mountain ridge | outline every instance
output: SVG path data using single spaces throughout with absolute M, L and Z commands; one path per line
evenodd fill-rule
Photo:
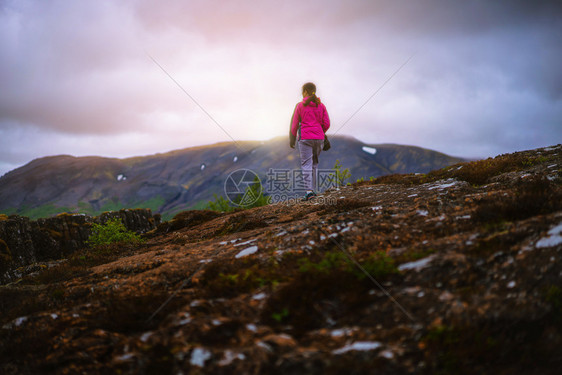
M 36 159 L 0 177 L 0 213 L 17 214 L 34 218 L 65 212 L 79 212 L 96 215 L 104 211 L 116 210 L 124 208 L 147 208 L 168 218 L 187 208 L 203 208 L 214 195 L 224 195 L 223 188 L 224 181 L 230 172 L 243 168 L 255 171 L 264 180 L 269 168 L 299 170 L 298 152 L 289 148 L 285 137 L 277 137 L 267 141 L 218 142 L 210 145 L 192 147 L 144 156 L 136 156 L 122 159 L 93 156 L 76 157 L 69 155 L 59 155 Z M 331 136 L 332 149 L 321 154 L 319 168 L 331 169 L 337 159 L 352 172 L 350 182 L 360 178 L 376 177 L 393 173 L 426 173 L 464 160 L 420 147 L 391 144 L 365 144 L 350 136 Z

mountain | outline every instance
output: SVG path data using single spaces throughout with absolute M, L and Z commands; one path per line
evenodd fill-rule
M 17 281 L 0 286 L 0 373 L 5 374 L 343 374 L 560 374 L 562 353 L 562 145 L 461 164 L 422 175 L 394 175 L 330 190 L 309 202 L 286 202 L 234 212 L 185 211 L 145 235 L 146 243 L 120 243 L 108 248 L 79 250 L 62 260 L 44 262 L 27 268 Z M 4 257 L 9 257 L 10 250 L 4 247 Z
M 282 136 L 265 142 L 253 141 L 216 143 L 212 145 L 188 148 L 161 154 L 123 159 L 96 157 L 77 157 L 63 155 L 40 158 L 6 174 L 0 178 L 0 213 L 22 215 L 36 218 L 64 212 L 78 212 L 96 215 L 102 212 L 127 208 L 149 208 L 167 218 L 180 211 L 189 208 L 203 208 L 214 194 L 224 195 L 224 184 L 228 174 L 238 169 L 246 168 L 256 172 L 265 184 L 267 172 L 270 168 L 291 170 L 300 168 L 298 152 L 288 147 L 288 140 Z M 335 136 L 331 138 L 332 149 L 321 154 L 319 168 L 332 169 L 337 158 L 351 173 L 350 181 L 396 173 L 424 173 L 460 162 L 462 159 L 418 147 L 387 144 L 365 144 L 351 137 Z

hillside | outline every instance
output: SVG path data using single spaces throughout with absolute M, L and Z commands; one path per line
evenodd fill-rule
M 320 374 L 560 374 L 562 361 L 562 145 L 451 166 L 428 174 L 391 175 L 329 191 L 310 202 L 282 203 L 229 213 L 185 211 L 148 234 L 144 245 L 119 245 L 104 251 L 82 250 L 63 262 L 44 263 L 44 269 L 0 288 L 0 373 L 79 373 Z
M 298 152 L 288 147 L 288 139 L 281 137 L 265 142 L 228 142 L 184 149 L 162 154 L 124 159 L 93 157 L 75 157 L 64 155 L 41 158 L 33 161 L 0 177 L 0 213 L 15 214 L 37 218 L 64 212 L 77 212 L 96 215 L 106 211 L 128 208 L 150 208 L 153 212 L 162 214 L 165 219 L 188 208 L 202 208 L 213 198 L 213 194 L 224 195 L 223 188 L 225 180 L 232 171 L 246 167 L 259 174 L 263 182 L 269 168 L 286 169 L 299 169 Z M 331 139 L 333 149 L 321 155 L 320 168 L 332 168 L 337 157 L 351 172 L 353 182 L 361 177 L 369 178 L 394 173 L 425 173 L 463 160 L 433 151 L 411 146 L 389 145 L 367 145 L 351 137 L 336 136 Z

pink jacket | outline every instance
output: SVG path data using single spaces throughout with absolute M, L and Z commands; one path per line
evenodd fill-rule
M 301 135 L 301 139 L 324 139 L 324 133 L 330 128 L 330 120 L 325 106 L 322 102 L 318 105 L 312 101 L 306 107 L 304 104 L 307 98 L 306 96 L 301 103 L 300 101 L 296 106 L 291 122 L 291 134 L 296 137 L 300 122 Z

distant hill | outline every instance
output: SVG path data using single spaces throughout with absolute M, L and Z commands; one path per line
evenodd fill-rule
M 289 149 L 287 137 L 278 137 L 264 142 L 256 141 L 226 142 L 183 149 L 161 154 L 122 159 L 99 157 L 75 157 L 67 155 L 51 156 L 34 160 L 24 166 L 9 172 L 0 178 L 0 213 L 25 215 L 33 218 L 44 217 L 62 212 L 80 212 L 95 215 L 105 211 L 127 208 L 150 208 L 168 218 L 177 212 L 191 208 L 203 208 L 214 194 L 223 195 L 224 182 L 229 173 L 241 168 L 251 169 L 260 175 L 264 183 L 268 168 L 289 169 L 300 169 L 298 150 Z M 333 167 L 337 158 L 351 173 L 350 181 L 396 173 L 424 173 L 463 161 L 462 159 L 419 147 L 390 144 L 366 144 L 352 137 L 335 136 L 331 138 L 332 149 L 321 154 L 319 167 L 327 169 Z

